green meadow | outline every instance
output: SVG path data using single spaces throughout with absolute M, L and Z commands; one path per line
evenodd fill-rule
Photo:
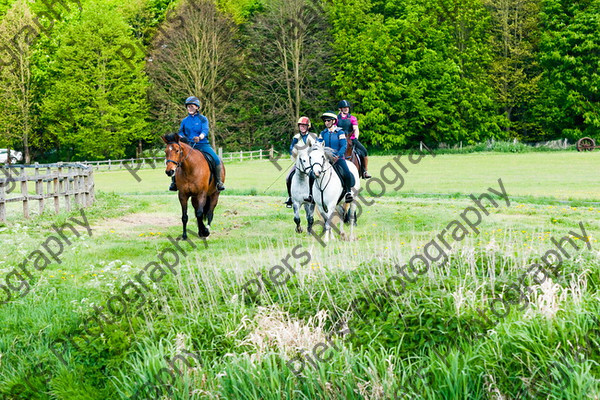
M 371 183 L 365 197 L 371 205 L 363 205 L 353 243 L 337 239 L 324 246 L 313 236 L 294 233 L 293 212 L 283 206 L 285 188 L 283 172 L 291 164 L 287 158 L 280 160 L 281 171 L 267 160 L 228 163 L 226 183 L 206 243 L 193 236 L 187 242 L 173 240 L 181 234 L 180 207 L 175 193 L 169 192 L 164 167 L 139 171 L 140 183 L 127 171 L 95 172 L 96 202 L 92 208 L 56 216 L 49 213 L 24 221 L 13 206 L 6 225 L 1 226 L 0 293 L 0 384 L 0 399 L 409 399 L 600 399 L 599 381 L 600 189 L 597 173 L 600 153 L 553 152 L 516 154 L 499 153 L 427 156 L 414 165 L 405 154 L 399 158 L 408 171 L 382 194 L 379 185 Z M 501 179 L 511 204 L 495 196 L 497 206 L 488 202 L 477 228 L 452 236 L 448 225 L 475 203 L 468 197 L 499 189 Z M 444 230 L 450 249 L 445 248 L 446 264 L 431 262 L 430 268 L 400 276 L 398 268 L 420 253 Z M 563 261 L 543 270 L 529 268 L 553 249 Z M 375 177 L 388 162 L 398 167 L 392 156 L 371 157 L 370 171 Z M 196 355 L 174 369 L 169 362 L 183 353 Z M 402 290 L 393 295 L 387 282 L 402 279 Z M 55 250 L 56 257 L 40 257 L 44 243 Z M 64 229 L 66 241 L 54 230 L 68 222 L 76 230 Z M 273 267 L 280 265 L 279 285 L 272 282 Z M 57 243 L 46 242 L 51 235 L 61 240 L 62 253 Z M 195 231 L 196 222 L 190 213 L 189 231 Z M 563 239 L 563 252 L 553 242 Z M 105 319 L 97 317 L 101 306 Z

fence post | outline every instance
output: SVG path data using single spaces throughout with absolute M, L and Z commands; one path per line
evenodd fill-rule
M 5 183 L 1 183 L 3 184 L 0 184 L 0 222 L 6 222 L 6 216 L 5 199 L 6 195 L 5 190 Z M 7 178 L 5 182 L 8 182 L 8 178 Z
M 269 150 L 269 159 L 271 159 L 271 161 L 274 157 L 274 148 L 272 145 Z
M 223 151 L 222 147 L 219 147 L 218 150 L 218 156 L 222 161 L 223 159 Z
M 74 196 L 75 200 L 75 204 L 76 208 L 79 208 L 82 204 L 81 198 L 80 181 L 80 169 L 81 168 L 78 167 L 74 168 L 73 187 Z
M 46 191 L 47 195 L 50 195 L 51 193 L 51 168 L 48 166 L 46 169 Z
M 71 185 L 69 180 L 71 173 L 71 167 L 68 167 L 66 176 L 63 179 L 63 183 L 65 190 L 64 194 L 65 198 L 65 203 L 66 211 L 69 212 L 71 211 L 70 187 Z
M 39 196 L 39 215 L 42 215 L 44 211 L 44 200 L 43 187 L 43 183 L 42 179 L 39 174 L 39 165 L 36 161 L 35 166 L 34 174 L 35 178 L 35 182 L 36 196 Z
M 240 161 L 243 161 L 243 153 L 244 152 L 240 151 Z
M 263 156 L 263 151 L 261 148 L 259 151 L 259 159 L 262 160 Z
M 108 163 L 108 169 L 110 172 L 111 166 L 111 161 L 109 158 Z
M 21 176 L 23 180 L 21 182 L 21 193 L 23 197 L 23 210 L 24 218 L 28 219 L 30 217 L 29 213 L 28 194 L 27 181 L 26 172 L 24 167 L 21 167 Z
M 62 165 L 63 164 L 59 163 L 57 168 L 56 175 L 53 179 L 54 191 L 54 204 L 55 212 L 57 215 L 60 211 L 60 202 L 59 193 L 61 192 L 61 188 L 62 184 L 60 177 L 61 177 L 62 169 Z
M 89 204 L 90 206 L 94 203 L 95 199 L 95 187 L 93 174 L 93 170 L 89 170 L 89 181 L 88 183 L 89 185 L 87 189 L 89 192 Z

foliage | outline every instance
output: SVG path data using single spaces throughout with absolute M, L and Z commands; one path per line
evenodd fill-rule
M 598 18 L 600 11 L 600 2 L 596 0 L 568 1 L 547 0 L 543 2 L 542 21 L 543 33 L 541 41 L 540 63 L 543 68 L 543 76 L 541 86 L 542 94 L 537 110 L 538 117 L 543 121 L 544 127 L 552 135 L 563 135 L 573 140 L 586 136 L 598 137 L 600 126 L 600 75 L 597 70 L 600 59 L 600 22 Z
M 55 156 L 61 159 L 132 156 L 157 142 L 159 134 L 175 130 L 184 112 L 181 103 L 189 94 L 200 96 L 211 125 L 213 145 L 232 150 L 274 147 L 286 150 L 299 114 L 312 118 L 315 132 L 321 129 L 318 116 L 344 98 L 353 104 L 365 144 L 386 151 L 412 148 L 420 142 L 473 145 L 490 140 L 542 141 L 568 137 L 572 142 L 584 135 L 596 137 L 600 125 L 597 63 L 599 50 L 598 0 L 366 0 L 242 0 L 136 0 L 124 3 L 116 0 L 82 1 L 80 12 L 76 1 L 52 3 L 53 19 L 49 19 L 48 1 L 36 0 L 31 2 L 5 1 L 0 4 L 0 64 L 4 65 L 17 53 L 22 56 L 22 71 L 0 71 L 1 144 L 23 150 L 34 158 Z M 20 4 L 27 4 L 29 22 L 11 23 Z M 21 30 L 21 52 L 11 51 L 14 34 Z M 28 25 L 36 31 L 28 36 Z M 37 23 L 45 28 L 40 34 Z
M 51 78 L 47 79 L 47 96 L 43 99 L 42 116 L 45 128 L 56 137 L 60 146 L 71 149 L 73 157 L 94 159 L 101 158 L 123 158 L 127 152 L 127 147 L 148 136 L 146 120 L 148 109 L 146 99 L 147 80 L 142 71 L 143 63 L 130 64 L 118 53 L 122 45 L 130 43 L 129 29 L 122 17 L 114 13 L 114 7 L 90 2 L 70 24 L 61 26 L 56 34 L 56 46 L 49 58 L 53 60 L 48 73 Z

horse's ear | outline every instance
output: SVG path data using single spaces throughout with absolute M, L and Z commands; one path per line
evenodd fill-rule
M 165 144 L 168 144 L 167 140 L 164 134 L 162 137 L 161 135 L 161 138 Z

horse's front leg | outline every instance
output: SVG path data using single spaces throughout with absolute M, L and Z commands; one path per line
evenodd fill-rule
M 198 222 L 198 235 L 201 237 L 208 237 L 210 233 L 204 224 L 203 217 L 204 217 L 203 213 L 204 207 L 206 200 L 205 196 L 202 197 L 198 196 L 192 196 L 192 204 L 195 210 L 196 217 Z
M 315 204 L 313 203 L 305 203 L 304 205 L 306 213 L 307 223 L 307 231 L 310 235 L 313 232 L 312 227 L 314 223 L 314 214 Z
M 294 221 L 296 225 L 295 231 L 298 233 L 302 233 L 302 228 L 300 224 L 301 223 L 300 214 L 300 205 L 298 202 L 294 201 L 293 200 L 294 220 Z
M 182 219 L 181 217 L 183 228 L 182 239 L 185 240 L 187 239 L 187 228 L 188 216 L 187 212 L 188 202 L 188 196 L 180 191 L 179 192 L 179 199 L 181 207 L 182 213 Z
M 356 224 L 356 203 L 352 202 L 347 212 L 348 212 L 350 216 L 349 220 L 350 230 L 349 241 L 353 241 L 356 239 L 354 235 L 354 227 Z

